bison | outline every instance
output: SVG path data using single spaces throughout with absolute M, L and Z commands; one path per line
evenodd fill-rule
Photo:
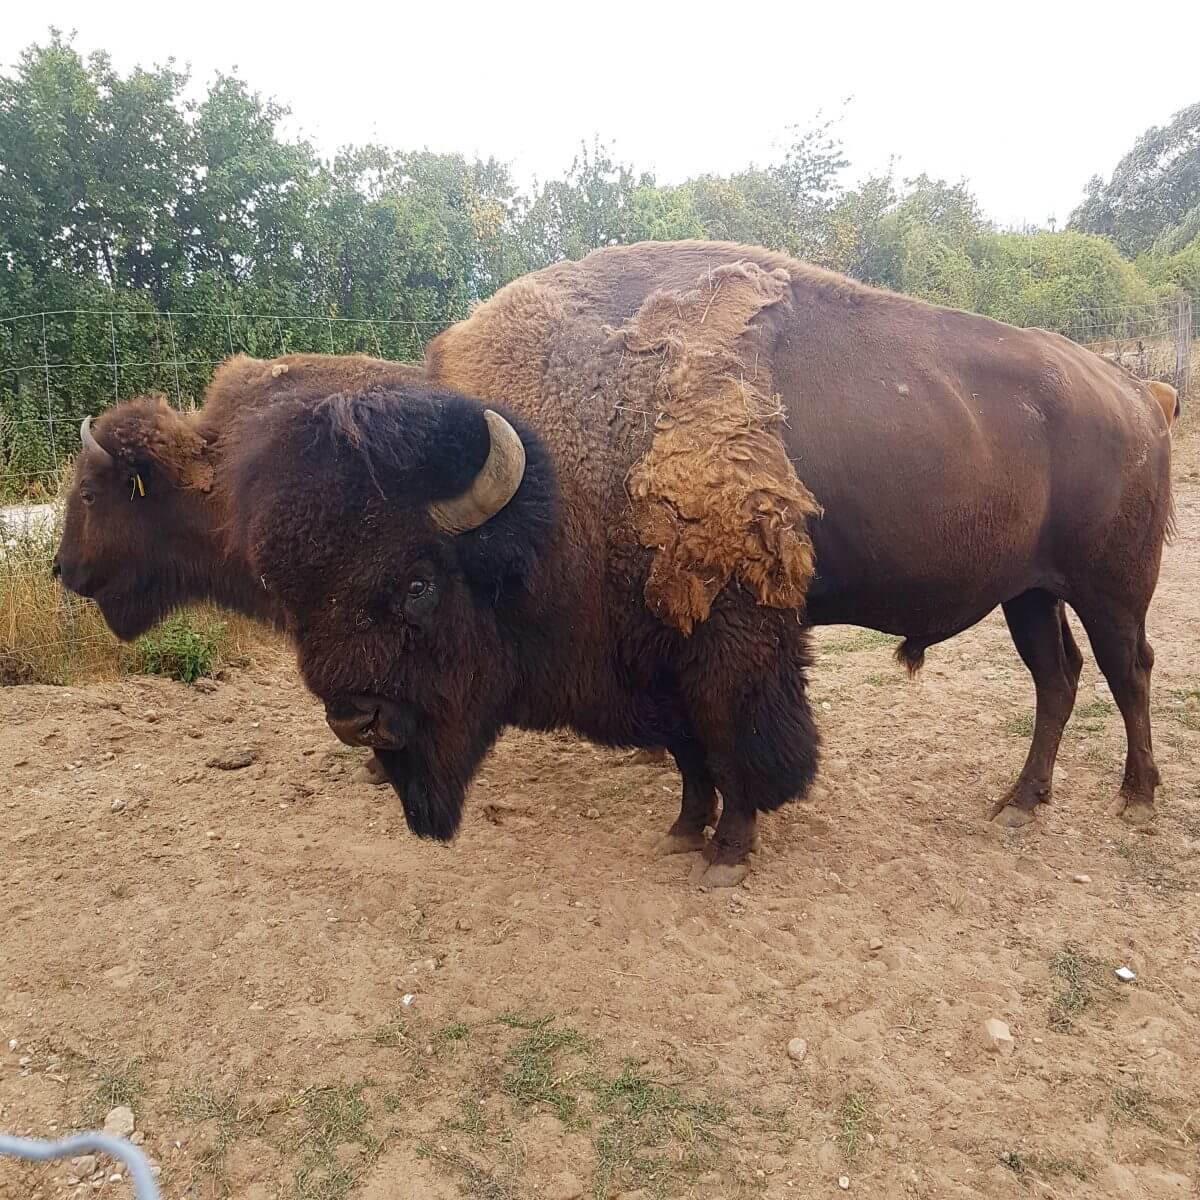
M 883 292 L 759 248 L 689 241 L 604 249 L 513 282 L 428 346 L 425 378 L 276 403 L 234 414 L 213 489 L 230 513 L 230 549 L 285 609 L 304 677 L 342 741 L 374 748 L 417 834 L 446 840 L 456 833 L 469 780 L 501 729 L 570 727 L 604 744 L 669 748 L 683 775 L 683 802 L 665 848 L 697 849 L 723 798 L 705 881 L 725 885 L 744 876 L 757 815 L 804 793 L 816 770 L 818 740 L 805 695 L 809 624 L 852 623 L 901 636 L 898 659 L 915 673 L 928 647 L 972 627 L 999 604 L 1036 687 L 1036 726 L 1024 768 L 992 814 L 1002 825 L 1024 825 L 1050 797 L 1054 764 L 1082 664 L 1063 605 L 1079 614 L 1125 722 L 1129 742 L 1119 809 L 1134 824 L 1150 820 L 1159 776 L 1150 744 L 1149 687 L 1153 657 L 1144 626 L 1172 516 L 1169 421 L 1150 389 L 1065 338 Z
M 178 413 L 158 397 L 141 397 L 116 406 L 82 427 L 83 452 L 77 457 L 67 502 L 64 529 L 52 570 L 72 592 L 95 599 L 112 631 L 125 641 L 138 637 L 177 607 L 206 601 L 282 628 L 286 615 L 247 562 L 238 556 L 225 534 L 230 512 L 220 493 L 213 488 L 214 466 L 226 449 L 221 438 L 235 412 L 247 412 L 278 400 L 313 401 L 338 390 L 423 378 L 419 367 L 366 357 L 300 354 L 264 361 L 238 354 L 216 369 L 201 411 Z M 381 781 L 378 764 L 372 759 L 367 769 Z

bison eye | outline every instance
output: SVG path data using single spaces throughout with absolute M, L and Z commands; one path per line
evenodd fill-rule
M 95 496 L 92 492 L 82 491 L 80 493 L 80 499 L 84 505 L 89 506 L 93 504 L 95 500 Z
M 425 594 L 428 588 L 428 584 L 425 580 L 415 579 L 409 582 L 407 590 L 408 598 L 415 599 Z

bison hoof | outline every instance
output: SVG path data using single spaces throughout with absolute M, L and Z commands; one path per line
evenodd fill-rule
M 699 886 L 706 888 L 724 888 L 737 886 L 749 875 L 750 869 L 749 863 L 743 861 L 735 863 L 713 862 L 707 865 L 699 877 Z
M 1005 828 L 1016 829 L 1032 824 L 1035 820 L 1035 813 L 1031 810 L 1024 808 L 1012 803 L 1005 803 L 994 812 L 991 819 L 997 825 Z
M 665 833 L 659 841 L 656 848 L 659 857 L 664 857 L 686 853 L 700 852 L 705 849 L 706 841 L 703 832 L 672 832 Z
M 1153 822 L 1155 814 L 1153 802 L 1149 800 L 1120 796 L 1110 809 L 1110 815 L 1119 816 L 1127 823 L 1135 827 L 1146 827 Z

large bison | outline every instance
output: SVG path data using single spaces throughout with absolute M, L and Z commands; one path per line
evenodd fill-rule
M 1065 618 L 1064 601 L 1079 614 L 1125 721 L 1129 744 L 1120 807 L 1132 823 L 1150 820 L 1158 775 L 1151 749 L 1148 690 L 1153 656 L 1143 628 L 1171 518 L 1169 419 L 1151 390 L 1066 339 L 879 291 L 757 248 L 695 242 L 606 249 L 514 282 L 429 345 L 426 383 L 390 385 L 268 407 L 235 418 L 216 484 L 230 510 L 232 546 L 286 609 L 304 675 L 342 740 L 375 749 L 418 835 L 452 837 L 471 775 L 503 726 L 570 727 L 607 744 L 669 747 L 684 777 L 682 812 L 668 835 L 671 848 L 698 848 L 723 796 L 706 881 L 729 884 L 744 875 L 757 814 L 803 793 L 815 772 L 817 738 L 805 700 L 806 624 L 853 623 L 903 636 L 898 657 L 915 671 L 929 646 L 970 628 L 999 604 L 1037 689 L 1037 720 L 1027 762 L 994 814 L 1003 824 L 1022 825 L 1050 795 L 1054 758 L 1075 697 L 1081 658 Z

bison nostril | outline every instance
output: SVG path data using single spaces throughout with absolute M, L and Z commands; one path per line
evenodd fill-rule
M 61 565 L 57 556 L 56 555 L 52 562 L 51 569 L 52 576 L 58 579 L 61 575 Z

